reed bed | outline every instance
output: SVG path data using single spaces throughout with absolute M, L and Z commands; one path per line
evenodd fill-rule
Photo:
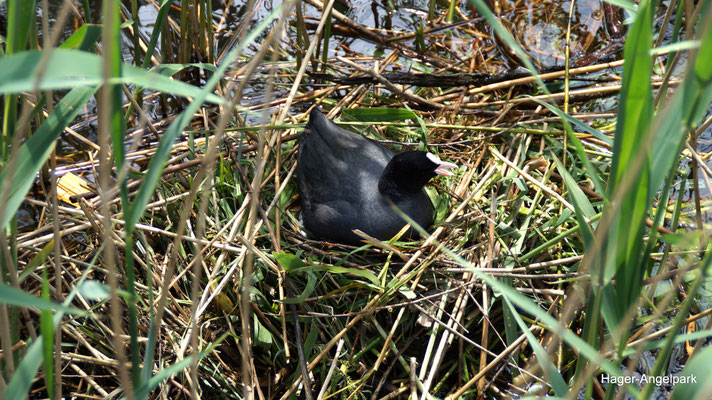
M 709 398 L 710 277 L 712 269 L 709 131 L 712 96 L 712 12 L 707 2 L 621 3 L 632 20 L 625 35 L 615 31 L 574 57 L 567 46 L 559 65 L 544 65 L 510 28 L 519 21 L 501 23 L 507 10 L 491 11 L 482 1 L 431 3 L 423 22 L 407 32 L 401 27 L 372 27 L 353 19 L 340 3 L 312 0 L 274 4 L 200 1 L 64 2 L 54 11 L 47 2 L 6 0 L 7 30 L 0 74 L 4 108 L 0 205 L 2 256 L 0 260 L 0 400 L 25 398 L 446 399 L 551 397 L 562 398 Z M 316 240 L 301 233 L 295 171 L 298 140 L 311 107 L 319 107 L 342 124 L 397 150 L 426 149 L 460 166 L 455 176 L 435 179 L 430 190 L 438 222 L 417 241 L 365 239 L 360 248 Z M 571 7 L 564 42 L 570 45 L 576 19 Z M 156 20 L 148 31 L 138 22 L 149 9 Z M 616 384 L 625 377 L 639 379 L 630 385 Z

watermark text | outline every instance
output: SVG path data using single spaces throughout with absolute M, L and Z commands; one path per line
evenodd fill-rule
M 657 386 L 674 386 L 678 384 L 686 384 L 697 383 L 697 378 L 695 374 L 687 375 L 682 375 L 678 376 L 674 375 L 665 375 L 659 376 L 643 374 L 641 375 L 630 375 L 616 376 L 604 374 L 601 377 L 601 383 L 606 384 L 611 384 L 619 386 L 630 384 L 634 384 L 640 386 L 652 383 Z

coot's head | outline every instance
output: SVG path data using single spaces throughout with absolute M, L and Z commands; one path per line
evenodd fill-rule
M 396 201 L 402 197 L 418 193 L 429 180 L 437 175 L 455 175 L 447 168 L 457 168 L 457 165 L 449 162 L 442 161 L 436 156 L 430 152 L 418 151 L 409 151 L 395 155 L 386 166 L 379 180 L 378 188 L 381 193 Z

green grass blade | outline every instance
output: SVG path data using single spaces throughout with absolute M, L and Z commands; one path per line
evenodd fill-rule
M 305 284 L 301 294 L 297 295 L 298 296 L 283 299 L 282 302 L 286 304 L 296 304 L 303 303 L 307 297 L 308 297 L 312 294 L 316 287 L 316 284 L 318 280 L 316 274 L 310 271 L 306 271 L 307 279 L 307 283 Z
M 54 356 L 53 352 L 54 330 L 54 326 L 52 322 L 52 310 L 41 310 L 40 321 L 40 326 L 42 341 L 44 372 L 46 386 L 50 400 L 51 399 L 55 398 L 54 375 Z M 50 301 L 49 290 L 49 286 L 47 274 L 47 269 L 45 268 L 43 271 L 42 298 L 47 301 Z
M 186 68 L 193 67 L 202 68 L 211 71 L 215 72 L 216 70 L 215 65 L 207 63 L 185 63 L 183 64 L 161 64 L 154 67 L 150 69 L 151 72 L 155 72 L 160 74 L 166 76 L 170 77 Z
M 588 221 L 597 214 L 588 199 L 569 172 L 563 166 L 560 160 L 552 153 L 551 156 L 555 161 L 557 170 L 562 177 L 569 193 L 570 198 L 574 207 L 577 220 L 581 229 L 580 230 L 584 240 L 584 244 L 588 247 L 593 244 L 594 238 L 594 233 Z
M 38 88 L 42 90 L 69 89 L 77 87 L 89 87 L 103 84 L 102 67 L 103 62 L 100 56 L 83 51 L 68 49 L 54 49 L 49 59 L 48 64 Z M 201 88 L 155 73 L 127 64 L 123 64 L 120 75 L 111 78 L 110 84 L 120 84 L 135 85 L 169 94 L 190 97 L 204 96 L 205 100 L 217 104 L 224 104 L 225 100 L 213 93 L 203 94 Z M 7 94 L 33 90 L 35 86 L 35 78 L 39 71 L 42 52 L 38 51 L 28 51 L 0 59 L 0 93 Z
M 583 340 L 576 334 L 560 324 L 558 320 L 534 303 L 533 300 L 519 293 L 512 288 L 502 284 L 496 279 L 475 269 L 465 260 L 448 250 L 444 250 L 454 259 L 463 266 L 467 268 L 471 268 L 472 272 L 485 282 L 489 286 L 504 296 L 518 308 L 530 314 L 539 319 L 546 328 L 552 332 L 560 334 L 563 340 L 572 347 L 578 349 L 580 356 L 584 357 L 610 375 L 620 376 L 621 372 L 615 364 L 605 358 L 598 351 Z
M 13 55 L 26 49 L 32 28 L 35 23 L 35 0 L 7 0 L 7 26 L 5 42 L 5 55 Z M 18 113 L 18 100 L 15 95 L 3 97 L 2 136 L 0 143 L 0 161 L 6 161 L 9 157 L 8 152 L 12 137 L 16 129 L 16 121 Z
M 649 130 L 652 114 L 651 74 L 652 60 L 650 49 L 652 45 L 652 24 L 653 8 L 649 1 L 640 2 L 639 11 L 626 39 L 623 81 L 620 96 L 611 172 L 608 183 L 609 198 L 613 201 L 615 196 L 620 207 L 609 207 L 604 213 L 610 215 L 610 229 L 598 232 L 603 244 L 600 254 L 586 254 L 595 259 L 590 268 L 594 284 L 604 287 L 601 300 L 603 316 L 611 331 L 617 331 L 618 325 L 630 306 L 638 298 L 647 260 L 642 257 L 643 234 L 649 205 L 649 176 L 651 160 L 648 148 L 650 139 Z M 615 275 L 616 287 L 610 284 Z M 621 337 L 621 346 L 625 340 Z
M 25 307 L 34 307 L 43 310 L 53 311 L 57 310 L 76 315 L 85 316 L 89 313 L 79 309 L 62 305 L 49 300 L 46 300 L 41 297 L 35 296 L 23 291 L 0 282 L 0 302 L 10 305 Z
M 591 133 L 597 138 L 605 143 L 612 144 L 611 140 L 596 129 L 592 128 L 558 108 L 542 101 L 532 98 L 535 101 L 547 108 L 552 112 L 558 115 L 562 120 L 567 135 L 575 149 L 580 161 L 583 163 L 588 176 L 592 181 L 595 191 L 600 194 L 603 198 L 607 200 L 607 193 L 604 189 L 603 183 L 596 170 L 588 158 L 584 150 L 583 145 L 570 126 L 572 124 L 580 128 L 585 132 Z M 548 137 L 547 137 L 548 140 L 554 140 Z
M 192 355 L 181 360 L 167 367 L 162 369 L 148 380 L 145 384 L 140 387 L 136 388 L 135 395 L 137 399 L 144 399 L 148 397 L 155 388 L 169 377 L 173 376 L 187 367 L 196 361 L 195 358 L 199 361 L 221 344 L 229 334 L 226 332 L 197 355 Z
M 52 113 L 29 139 L 20 147 L 17 165 L 13 175 L 7 202 L 0 207 L 0 228 L 5 229 L 17 211 L 35 180 L 36 175 L 51 153 L 55 145 L 56 139 L 69 124 L 78 114 L 95 93 L 97 86 L 87 88 L 78 88 L 71 91 L 61 100 Z M 0 187 L 3 187 L 5 180 L 9 179 L 5 168 L 0 175 Z
M 636 8 L 636 3 L 632 1 L 620 0 L 605 0 L 606 2 L 611 4 L 625 9 L 629 11 L 630 13 L 635 14 L 638 10 L 637 6 Z
M 91 51 L 94 45 L 101 37 L 101 27 L 97 25 L 84 24 L 61 44 L 58 48 L 67 49 L 78 49 L 87 52 Z
M 99 105 L 103 108 L 99 114 L 100 132 L 100 144 L 104 135 L 110 135 L 112 158 L 118 172 L 123 169 L 125 160 L 125 125 L 123 117 L 123 84 L 117 81 L 123 74 L 123 70 L 128 64 L 123 64 L 121 25 L 118 2 L 103 2 L 103 23 L 102 40 L 103 54 L 101 66 L 101 80 L 111 82 L 103 86 Z M 133 263 L 133 231 L 126 228 L 124 269 L 126 277 L 126 289 L 130 296 L 126 302 L 126 309 L 128 325 L 130 368 L 133 389 L 141 384 L 140 366 L 141 362 L 138 338 L 137 296 L 135 286 L 135 275 Z M 124 175 L 123 179 L 117 182 L 122 208 L 126 210 L 129 206 L 127 183 L 128 177 Z
M 312 271 L 327 272 L 334 274 L 351 274 L 368 280 L 371 284 L 376 286 L 376 288 L 380 289 L 380 282 L 374 273 L 365 269 L 352 268 L 329 265 L 311 265 L 291 271 L 292 272 Z
M 43 353 L 42 337 L 40 336 L 37 340 L 30 345 L 21 362 L 4 391 L 4 398 L 9 399 L 26 399 L 31 386 L 35 378 L 37 371 L 42 363 L 43 359 L 42 355 Z
M 712 244 L 708 244 L 705 256 L 700 263 L 700 268 L 696 271 L 697 275 L 679 309 L 673 320 L 671 328 L 671 332 L 678 332 L 684 324 L 684 321 L 689 314 L 693 306 L 697 304 L 695 298 L 698 292 L 709 279 L 712 272 Z M 651 372 L 650 376 L 658 376 L 662 374 L 670 358 L 674 342 L 675 335 L 668 335 L 661 349 L 656 356 L 656 360 Z M 644 398 L 649 398 L 653 390 L 653 383 L 649 383 L 644 387 L 643 394 Z M 709 359 L 706 364 L 709 365 Z
M 526 336 L 530 345 L 534 351 L 536 356 L 536 360 L 539 364 L 544 372 L 544 376 L 554 391 L 555 395 L 563 398 L 569 391 L 569 387 L 559 371 L 553 363 L 546 350 L 532 333 L 515 309 L 513 304 L 505 297 L 505 305 L 510 309 L 510 314 L 516 321 L 521 330 Z
M 630 30 L 625 49 L 625 60 L 623 74 L 624 79 L 622 84 L 619 101 L 619 107 L 614 144 L 613 166 L 609 183 L 609 193 L 616 191 L 626 173 L 630 173 L 629 169 L 643 142 L 644 136 L 650 125 L 652 109 L 652 95 L 651 74 L 652 58 L 649 54 L 652 40 L 652 8 L 648 1 L 644 1 L 641 5 L 638 17 Z
M 7 26 L 6 49 L 6 54 L 10 55 L 21 51 L 26 48 L 30 33 L 35 22 L 35 0 L 7 0 Z
M 160 6 L 158 14 L 155 22 L 153 28 L 151 37 L 148 44 L 146 54 L 141 67 L 146 68 L 150 64 L 150 60 L 153 53 L 155 49 L 158 39 L 163 29 L 166 19 L 167 14 L 170 8 L 173 3 L 171 0 L 162 0 Z
M 379 122 L 377 123 L 388 122 L 410 120 L 416 121 L 418 119 L 416 114 L 413 111 L 406 109 L 382 108 L 376 107 L 371 108 L 362 108 L 344 109 L 342 112 L 342 117 L 349 121 L 370 122 Z
M 708 106 L 712 100 L 712 93 L 710 90 L 710 85 L 712 81 L 712 7 L 708 7 L 708 11 L 705 17 L 703 27 L 705 28 L 700 43 L 700 48 L 694 64 L 694 78 L 690 78 L 691 82 L 688 84 L 692 87 L 685 89 L 690 94 L 695 93 L 694 100 L 690 99 L 689 103 L 690 107 L 688 120 L 691 126 L 704 117 L 708 110 Z

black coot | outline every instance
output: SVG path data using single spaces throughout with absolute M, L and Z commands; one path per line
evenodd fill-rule
M 406 223 L 390 206 L 388 199 L 425 229 L 432 224 L 433 206 L 423 187 L 435 175 L 454 175 L 445 168 L 457 168 L 455 164 L 441 161 L 433 154 L 421 151 L 408 151 L 397 155 L 379 143 L 339 127 L 314 108 L 305 129 L 300 138 L 297 165 L 298 183 L 301 199 L 303 224 L 306 229 L 318 238 L 348 244 L 359 244 L 361 239 L 351 231 L 358 229 L 373 237 L 383 240 L 389 239 L 401 230 Z

